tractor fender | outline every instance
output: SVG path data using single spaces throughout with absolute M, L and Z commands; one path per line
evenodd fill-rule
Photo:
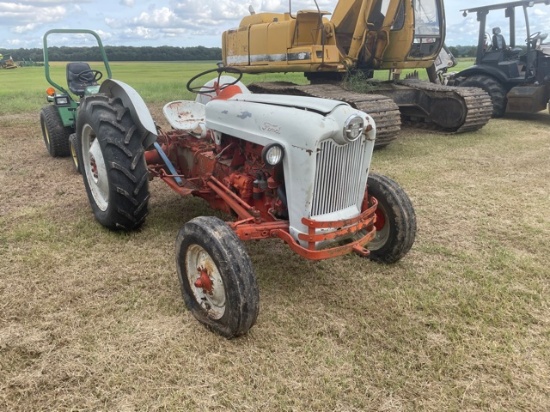
M 120 98 L 125 106 L 129 109 L 135 124 L 143 130 L 143 132 L 147 134 L 143 142 L 144 148 L 147 148 L 153 144 L 157 138 L 157 131 L 155 123 L 143 99 L 136 90 L 124 82 L 112 79 L 106 79 L 101 85 L 99 92 L 107 95 L 113 98 Z
M 495 68 L 488 66 L 474 65 L 458 73 L 453 78 L 457 79 L 470 77 L 474 75 L 483 75 L 493 77 L 497 81 L 504 86 L 510 81 L 502 72 Z

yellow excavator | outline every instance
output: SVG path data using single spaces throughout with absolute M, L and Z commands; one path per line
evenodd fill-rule
M 447 132 L 456 133 L 476 130 L 484 126 L 491 118 L 491 99 L 482 89 L 450 87 L 439 83 L 434 63 L 444 47 L 445 23 L 443 0 L 339 0 L 329 21 L 329 12 L 320 10 L 315 0 L 315 9 L 292 12 L 290 3 L 287 13 L 256 13 L 250 7 L 250 15 L 243 18 L 238 28 L 222 33 L 223 65 L 235 67 L 246 73 L 287 72 L 303 72 L 311 84 L 300 86 L 289 82 L 253 83 L 249 88 L 254 92 L 304 95 L 342 100 L 361 110 L 368 112 L 375 119 L 377 126 L 377 147 L 384 147 L 396 138 L 401 125 L 401 119 L 408 124 L 424 125 Z M 369 81 L 367 91 L 356 92 L 343 87 L 342 79 L 359 72 Z M 427 69 L 431 82 L 398 78 L 402 69 Z M 389 70 L 388 81 L 373 81 L 374 70 Z

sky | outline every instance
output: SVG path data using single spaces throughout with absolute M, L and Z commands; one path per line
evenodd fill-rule
M 249 14 L 250 4 L 256 12 L 288 12 L 288 0 L 100 0 L 32 0 L 6 1 L 0 0 L 0 48 L 42 48 L 42 36 L 48 29 L 73 28 L 90 29 L 97 32 L 105 45 L 120 46 L 171 46 L 188 47 L 192 46 L 221 47 L 221 35 L 224 30 L 237 27 L 241 18 Z M 503 2 L 498 0 L 488 1 L 464 0 L 445 0 L 447 26 L 446 41 L 448 45 L 472 45 L 476 44 L 478 26 L 475 15 L 462 16 L 461 9 Z M 532 31 L 550 32 L 550 5 L 534 7 L 531 19 Z M 55 35 L 48 37 L 48 46 L 69 46 L 92 45 L 96 41 L 90 36 L 74 36 Z M 489 27 L 499 26 L 504 29 L 507 25 L 502 13 L 491 12 L 489 16 Z M 315 8 L 313 0 L 292 0 L 292 11 Z M 317 0 L 321 10 L 332 11 L 337 0 Z

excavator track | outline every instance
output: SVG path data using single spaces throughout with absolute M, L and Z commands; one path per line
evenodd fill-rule
M 306 96 L 333 99 L 343 101 L 358 109 L 366 112 L 372 116 L 377 126 L 377 137 L 375 148 L 385 147 L 398 137 L 402 125 L 433 130 L 442 133 L 455 134 L 475 131 L 483 127 L 490 120 L 492 113 L 492 104 L 490 96 L 482 89 L 476 88 L 446 86 L 413 79 L 391 82 L 378 82 L 372 92 L 364 93 L 349 91 L 335 84 L 321 84 L 299 85 L 288 82 L 270 82 L 254 83 L 249 86 L 250 90 L 257 93 L 269 93 Z
M 401 119 L 399 108 L 392 99 L 383 95 L 373 94 L 363 94 L 346 90 L 334 84 L 324 84 L 298 85 L 288 82 L 264 82 L 251 84 L 247 87 L 253 92 L 258 93 L 296 95 L 323 98 L 343 101 L 349 104 L 356 109 L 361 110 L 369 114 L 375 122 L 377 130 L 375 144 L 375 148 L 378 149 L 386 146 L 397 138 L 401 127 Z
M 404 80 L 395 82 L 392 91 L 377 90 L 377 92 L 392 98 L 400 108 L 404 125 L 418 127 L 426 127 L 441 132 L 453 134 L 476 131 L 483 127 L 490 120 L 493 108 L 490 96 L 480 88 L 470 87 L 455 87 L 415 80 Z M 413 101 L 424 106 L 420 109 L 416 108 L 411 112 L 418 112 L 410 117 L 408 108 Z M 401 98 L 398 97 L 400 88 L 404 91 Z M 419 115 L 418 110 L 422 111 Z

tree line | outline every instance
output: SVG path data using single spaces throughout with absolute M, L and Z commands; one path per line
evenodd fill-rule
M 477 48 L 476 46 L 463 46 L 459 45 L 457 46 L 450 46 L 448 47 L 450 51 L 456 58 L 467 57 L 474 57 L 476 56 Z
M 202 60 L 221 60 L 222 56 L 221 48 L 208 48 L 203 46 L 185 47 L 162 46 L 158 47 L 105 46 L 105 50 L 109 61 L 179 61 Z M 48 57 L 49 61 L 93 61 L 102 60 L 101 54 L 98 47 L 66 47 L 48 47 Z M 38 48 L 28 49 L 10 49 L 0 48 L 0 52 L 6 59 L 9 55 L 16 61 L 31 60 L 36 62 L 43 61 L 43 50 Z
M 125 46 L 105 46 L 106 55 L 110 61 L 179 61 L 202 60 L 222 60 L 222 55 L 221 48 L 217 47 L 209 48 L 203 46 L 185 47 L 162 46 L 158 47 L 153 47 L 145 46 L 141 47 Z M 48 47 L 48 57 L 50 61 L 94 61 L 101 60 L 101 55 L 98 47 L 61 47 Z M 3 54 L 5 58 L 12 56 L 15 61 L 29 60 L 34 61 L 43 61 L 43 50 L 38 48 L 28 49 L 8 49 L 0 48 L 0 54 Z M 476 46 L 459 46 L 450 46 L 449 49 L 454 56 L 458 58 L 463 57 L 476 57 Z

